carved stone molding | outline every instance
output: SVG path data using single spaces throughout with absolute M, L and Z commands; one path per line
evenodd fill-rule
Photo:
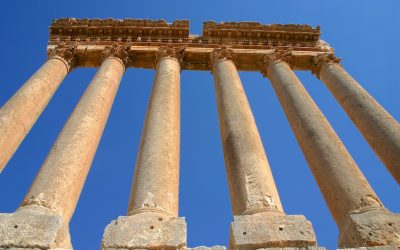
M 222 43 L 255 45 L 266 43 L 270 45 L 280 46 L 286 46 L 295 45 L 301 47 L 312 47 L 316 45 L 320 35 L 320 27 L 313 28 L 309 25 L 289 24 L 262 24 L 255 22 L 224 22 L 218 23 L 211 21 L 203 22 L 203 30 L 202 39 L 216 43 L 224 42 Z
M 326 64 L 331 63 L 340 63 L 341 59 L 335 56 L 334 54 L 330 53 L 328 54 L 322 54 L 318 55 L 313 58 L 312 63 L 311 72 L 316 75 L 316 76 L 318 79 L 321 77 L 319 76 L 322 65 L 326 63 Z
M 102 56 L 103 60 L 107 58 L 116 58 L 119 60 L 126 66 L 131 63 L 132 59 L 132 54 L 128 52 L 130 48 L 129 44 L 121 45 L 119 45 L 115 43 L 116 44 L 114 44 L 110 46 L 106 46 L 102 51 Z
M 224 60 L 229 60 L 235 63 L 236 64 L 237 57 L 235 53 L 230 49 L 226 47 L 221 47 L 223 48 L 213 50 L 210 54 L 209 63 L 211 71 L 212 69 L 214 64 L 219 61 Z
M 155 69 L 158 64 L 160 60 L 167 57 L 174 58 L 182 65 L 185 49 L 185 47 L 178 47 L 164 46 L 159 48 L 157 52 L 156 51 L 154 63 Z
M 65 45 L 64 43 L 60 43 L 57 47 L 48 50 L 47 53 L 48 59 L 55 58 L 62 60 L 65 64 L 69 72 L 75 67 L 76 63 L 76 61 L 77 45 L 73 44 L 74 45 Z
M 271 65 L 278 62 L 286 62 L 292 69 L 292 58 L 293 60 L 292 53 L 292 49 L 289 49 L 285 51 L 276 51 L 273 53 L 269 54 L 265 56 L 264 57 L 261 63 L 262 68 L 261 71 L 261 72 L 265 78 L 268 74 L 268 70 L 270 66 Z

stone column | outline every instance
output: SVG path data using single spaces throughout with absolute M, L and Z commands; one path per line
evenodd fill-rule
M 41 168 L 29 191 L 23 201 L 20 208 L 13 214 L 0 214 L 0 248 L 12 243 L 16 246 L 22 247 L 55 248 L 72 249 L 69 238 L 68 225 L 74 211 L 106 123 L 115 96 L 125 69 L 124 62 L 127 58 L 127 53 L 124 47 L 107 47 L 104 52 L 105 58 L 95 76 L 87 88 L 61 132 Z
M 102 249 L 178 249 L 186 245 L 186 224 L 184 218 L 178 218 L 179 178 L 180 138 L 180 80 L 181 62 L 183 54 L 183 49 L 167 47 L 161 47 L 156 56 L 156 74 L 147 112 L 137 159 L 128 210 L 128 216 L 122 216 L 109 224 L 105 230 L 102 243 Z
M 287 216 L 283 211 L 279 196 L 262 143 L 253 115 L 236 68 L 234 61 L 235 56 L 230 49 L 219 49 L 211 53 L 210 61 L 214 78 L 222 143 L 234 218 L 231 229 L 230 249 L 255 249 L 269 247 L 301 247 L 316 246 L 316 241 L 311 224 L 302 216 Z
M 343 69 L 339 63 L 340 59 L 336 58 L 333 54 L 323 54 L 314 58 L 314 62 L 313 73 L 324 82 L 357 127 L 378 156 L 398 183 L 400 184 L 400 125 L 372 96 L 356 81 Z
M 51 99 L 57 89 L 67 74 L 74 65 L 75 50 L 75 46 L 65 46 L 61 45 L 49 51 L 48 59 L 45 63 L 4 105 L 0 110 L 0 174 L 34 124 Z
M 290 58 L 290 53 L 275 53 L 265 57 L 265 72 L 271 82 L 308 163 L 330 210 L 339 228 L 340 233 L 339 242 L 339 247 L 355 247 L 381 245 L 399 245 L 400 241 L 395 232 L 400 230 L 400 219 L 399 215 L 391 213 L 383 207 L 379 199 L 340 140 L 323 114 L 319 109 L 289 66 Z

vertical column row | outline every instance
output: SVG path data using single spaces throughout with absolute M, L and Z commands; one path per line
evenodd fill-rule
M 221 135 L 233 213 L 234 221 L 231 225 L 230 249 L 255 249 L 271 247 L 303 247 L 316 246 L 316 241 L 312 226 L 303 216 L 289 216 L 284 214 L 278 193 L 254 118 L 234 62 L 235 55 L 230 49 L 220 49 L 213 52 L 210 59 L 214 79 Z
M 58 137 L 22 203 L 20 208 L 13 214 L 0 214 L 0 247 L 12 246 L 34 248 L 55 248 L 72 249 L 70 241 L 68 225 L 77 203 L 107 120 L 115 96 L 125 69 L 124 65 L 128 58 L 126 47 L 108 47 L 103 51 L 104 59 L 100 67 Z
M 290 67 L 290 53 L 275 53 L 265 57 L 265 72 L 272 84 L 307 161 L 329 208 L 339 228 L 340 233 L 339 240 L 339 247 L 351 247 L 398 244 L 398 239 L 396 240 L 396 228 L 400 230 L 399 216 L 386 210 L 333 129 L 293 72 Z

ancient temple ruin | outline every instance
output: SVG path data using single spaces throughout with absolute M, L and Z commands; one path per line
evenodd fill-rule
M 272 248 L 309 249 L 318 248 L 312 225 L 303 215 L 290 215 L 285 213 L 274 180 L 238 71 L 260 71 L 272 84 L 292 129 L 340 232 L 338 248 L 379 247 L 375 249 L 398 249 L 400 245 L 400 216 L 386 209 L 325 117 L 295 74 L 294 70 L 310 70 L 326 85 L 395 179 L 400 183 L 400 125 L 388 112 L 347 73 L 329 45 L 320 39 L 320 28 L 306 25 L 282 24 L 265 25 L 254 22 L 204 22 L 202 35 L 190 35 L 188 20 L 179 20 L 169 23 L 161 20 L 113 19 L 84 19 L 66 18 L 52 21 L 47 49 L 48 59 L 43 65 L 9 100 L 0 110 L 0 169 L 3 169 L 36 121 L 67 74 L 76 67 L 96 67 L 98 70 L 54 144 L 21 205 L 14 213 L 0 214 L 0 249 L 72 249 L 68 225 L 73 214 L 112 106 L 123 73 L 130 68 L 155 69 L 155 77 L 136 165 L 128 212 L 111 222 L 105 229 L 101 246 L 103 250 L 130 249 L 186 249 L 186 220 L 178 215 L 180 136 L 180 74 L 182 70 L 196 70 L 211 71 L 214 77 L 221 135 L 234 219 L 231 223 L 229 249 L 267 249 Z

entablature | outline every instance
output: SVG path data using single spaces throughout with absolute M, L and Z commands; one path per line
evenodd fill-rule
M 149 69 L 153 68 L 157 52 L 160 47 L 179 47 L 185 49 L 182 61 L 182 70 L 210 70 L 209 62 L 210 54 L 214 49 L 226 47 L 232 50 L 237 56 L 236 64 L 239 71 L 259 71 L 261 67 L 263 58 L 267 55 L 276 51 L 292 50 L 292 68 L 298 70 L 310 70 L 312 66 L 312 60 L 315 55 L 332 52 L 328 44 L 319 39 L 320 33 L 320 27 L 313 28 L 307 25 L 281 24 L 264 25 L 254 22 L 229 22 L 217 23 L 209 21 L 203 23 L 203 36 L 189 35 L 189 20 L 177 20 L 172 23 L 168 23 L 162 20 L 132 19 L 85 19 L 65 18 L 54 20 L 50 27 L 50 37 L 48 45 L 48 51 L 59 45 L 76 45 L 76 67 L 98 67 L 102 60 L 102 52 L 106 46 L 114 45 L 128 46 L 131 56 L 131 62 L 127 67 L 145 68 Z

